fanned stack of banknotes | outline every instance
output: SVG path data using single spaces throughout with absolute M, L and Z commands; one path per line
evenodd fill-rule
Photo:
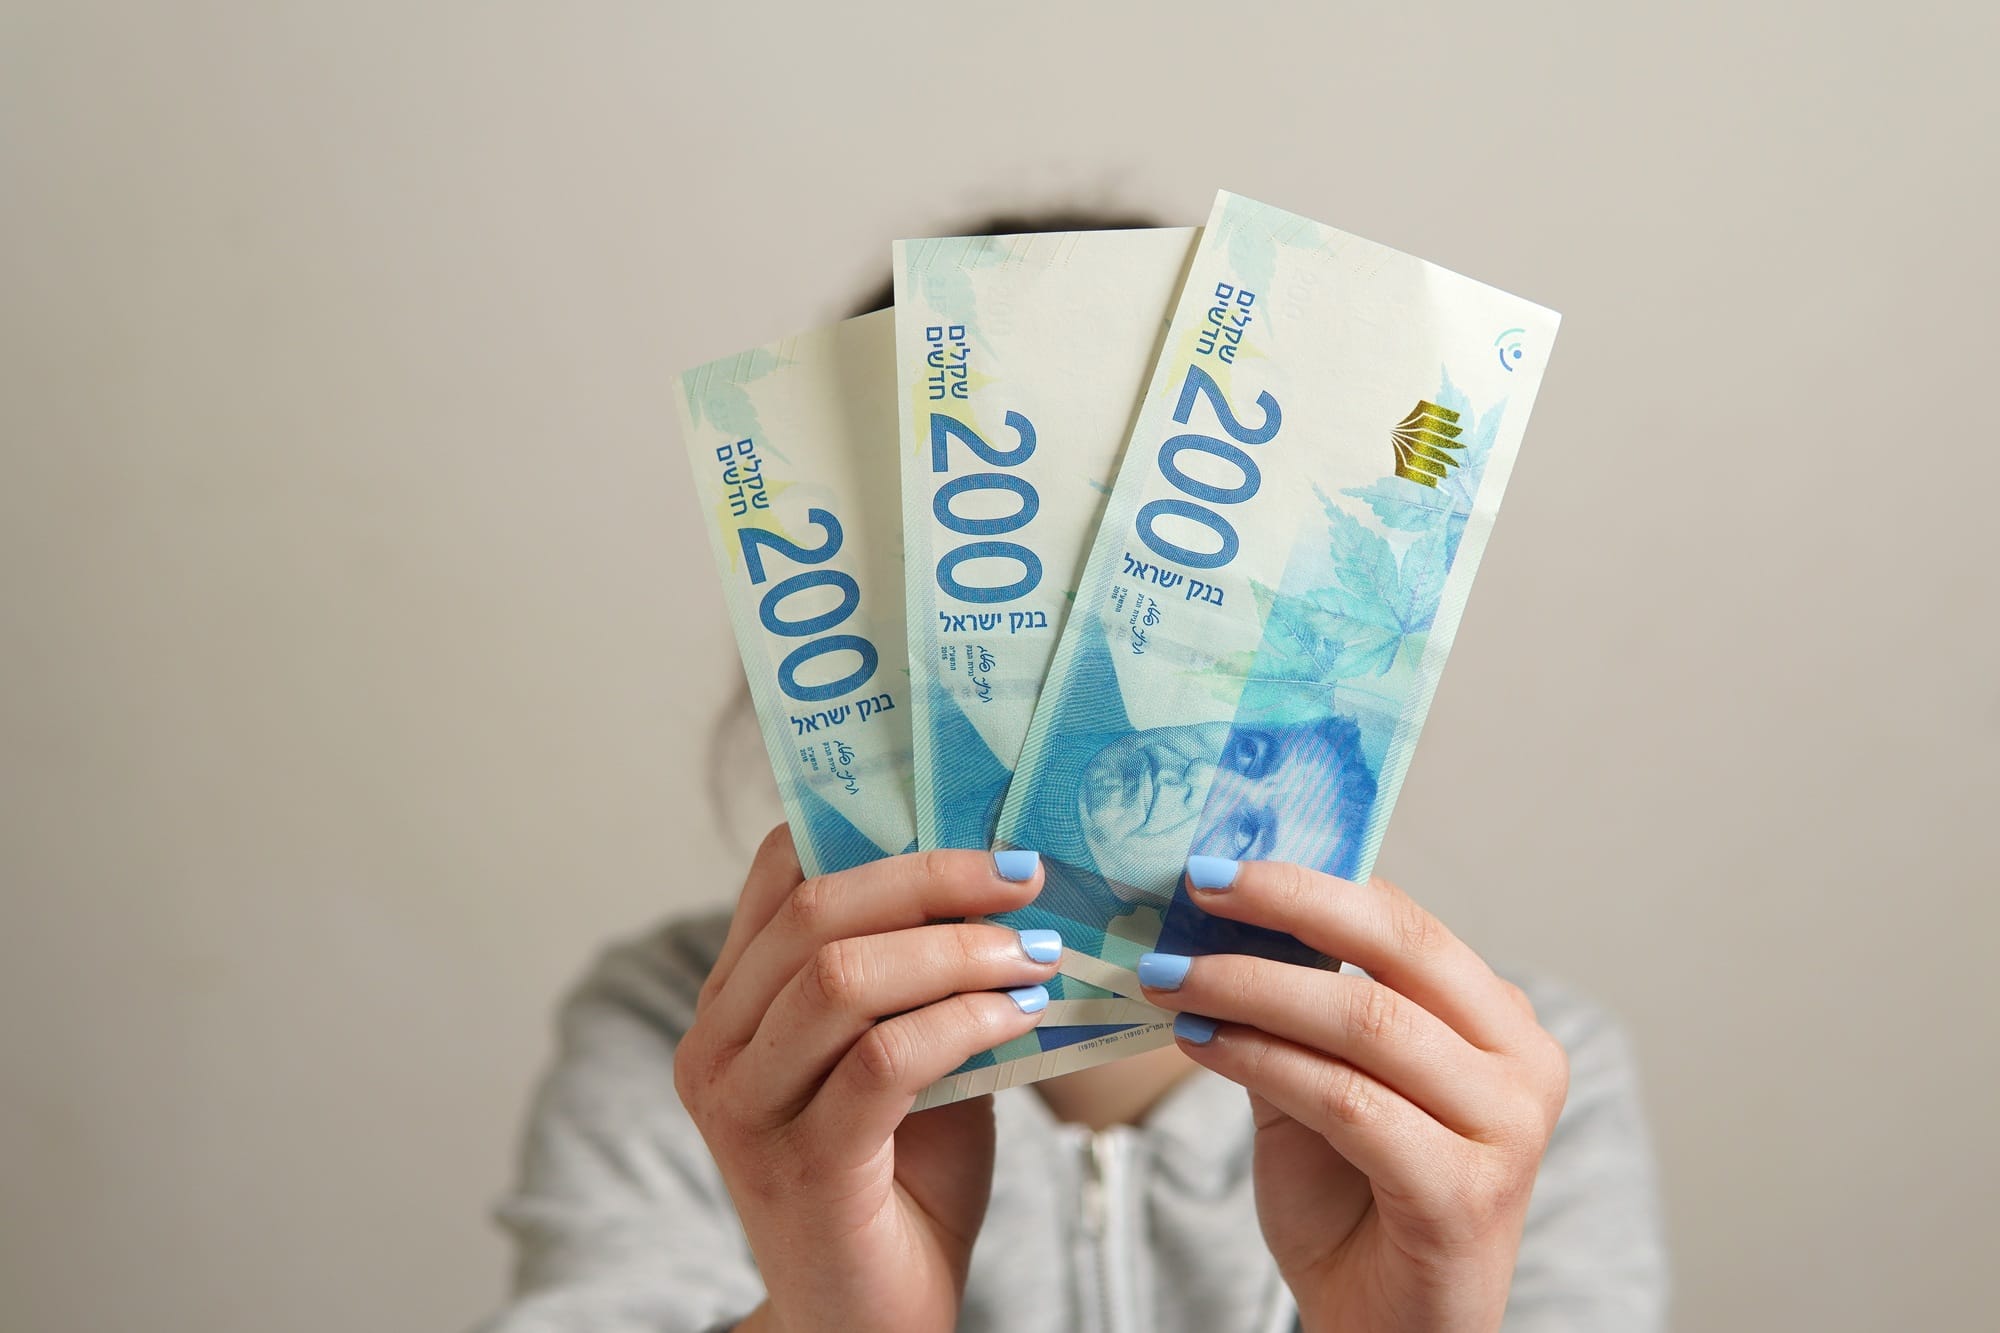
M 678 384 L 685 439 L 761 727 L 805 872 L 826 873 L 916 848 L 1030 848 L 1042 853 L 1045 889 L 1001 925 L 1057 929 L 1066 950 L 1038 1029 L 967 1063 L 920 1099 L 919 1109 L 1083 1068 L 1170 1042 L 1169 1016 L 1145 1003 L 1133 971 L 1141 953 L 1235 951 L 1328 966 L 1294 939 L 1209 918 L 1189 902 L 1181 878 L 1189 855 L 1299 862 L 1353 880 L 1369 875 L 1508 480 L 1558 323 L 1556 313 L 1424 261 L 1225 191 L 1203 227 L 897 241 L 894 307 L 691 369 Z

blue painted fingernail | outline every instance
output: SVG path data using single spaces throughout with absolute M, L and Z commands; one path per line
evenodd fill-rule
M 1189 856 L 1187 867 L 1188 880 L 1195 888 L 1212 892 L 1223 891 L 1231 888 L 1239 868 L 1239 863 L 1231 859 L 1202 855 Z
M 1014 849 L 997 851 L 993 855 L 997 873 L 1003 878 L 1012 882 L 1025 882 L 1033 877 L 1039 865 L 1039 852 L 1031 850 Z
M 1059 933 L 1052 929 L 1026 929 L 1019 932 L 1022 947 L 1030 959 L 1038 963 L 1046 964 L 1059 962 L 1064 944 Z
M 1173 1023 L 1174 1035 L 1195 1045 L 1204 1045 L 1211 1041 L 1218 1027 L 1217 1020 L 1190 1013 L 1179 1013 Z
M 1140 958 L 1136 971 L 1141 985 L 1148 988 L 1171 991 L 1180 988 L 1192 963 L 1191 957 L 1177 954 L 1149 952 Z
M 1046 1008 L 1050 998 L 1047 988 L 1041 984 L 1010 989 L 1005 992 L 1023 1013 L 1037 1013 Z

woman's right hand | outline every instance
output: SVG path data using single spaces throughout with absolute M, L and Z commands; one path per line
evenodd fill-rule
M 1004 864 L 987 852 L 941 850 L 904 855 L 812 879 L 803 878 L 787 826 L 767 835 L 750 869 L 729 933 L 675 1057 L 676 1086 L 728 1185 L 766 1287 L 768 1300 L 739 1328 L 940 1333 L 955 1327 L 972 1247 L 990 1195 L 994 1140 L 991 1098 L 977 1098 L 906 1117 L 918 1093 L 968 1058 L 1034 1029 L 1061 949 L 1052 932 L 1020 932 L 982 924 L 936 924 L 940 918 L 972 917 L 1019 908 L 1037 896 L 1042 874 L 1033 853 L 1003 853 Z

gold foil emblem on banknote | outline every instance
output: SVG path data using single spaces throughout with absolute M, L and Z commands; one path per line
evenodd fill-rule
M 1416 406 L 1392 431 L 1396 476 L 1432 488 L 1459 461 L 1450 451 L 1461 449 L 1459 412 L 1421 399 Z

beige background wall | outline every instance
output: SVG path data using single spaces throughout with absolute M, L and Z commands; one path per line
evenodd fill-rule
M 2000 798 L 2000 585 L 1996 573 L 1993 7 L 1475 4 L 1437 15 L 1392 5 L 991 6 L 868 8 L 593 3 L 10 3 L 0 11 L 0 1329 L 223 1333 L 460 1327 L 498 1297 L 505 1252 L 483 1213 L 502 1187 L 553 998 L 601 938 L 733 891 L 738 855 L 704 802 L 706 725 L 737 671 L 669 413 L 670 371 L 825 319 L 886 265 L 886 243 L 998 205 L 1115 201 L 1194 223 L 1219 185 L 1269 199 L 1521 291 L 1567 315 L 1543 400 L 1382 864 L 1493 955 L 1566 975 L 1625 1014 L 1642 1044 L 1661 1143 L 1686 1330 L 1971 1328 L 1987 1317 L 1995 1223 L 1996 798 Z

